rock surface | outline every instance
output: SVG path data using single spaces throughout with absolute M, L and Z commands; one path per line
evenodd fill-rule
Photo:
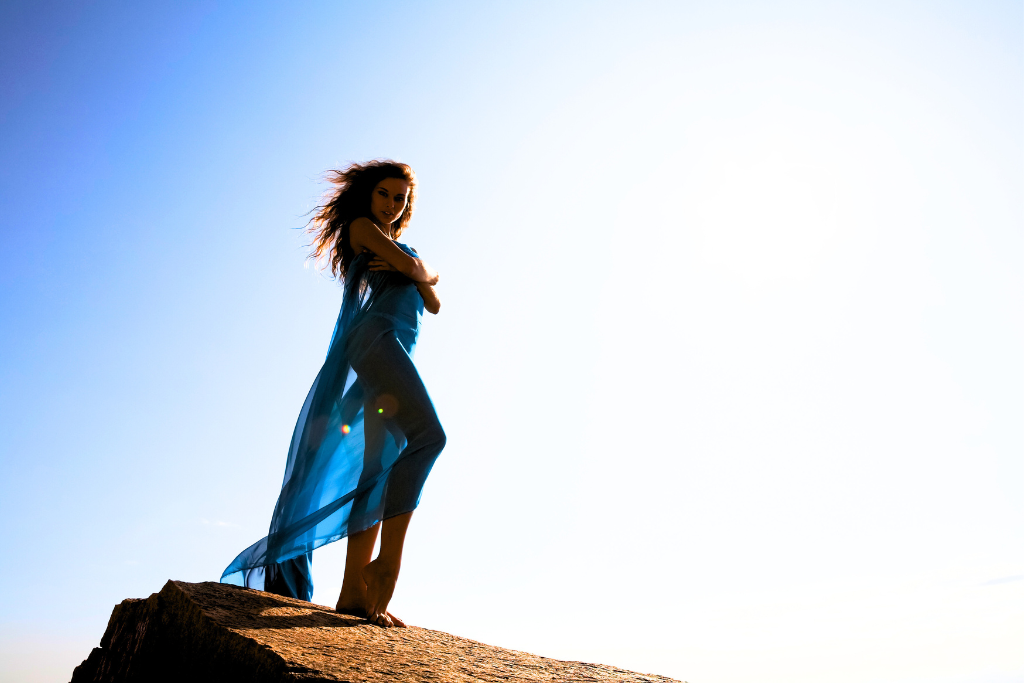
M 602 665 L 562 661 L 486 645 L 444 633 L 416 627 L 383 629 L 355 617 L 338 614 L 327 607 L 257 591 L 211 582 L 194 584 L 169 580 L 162 590 L 143 600 L 126 600 L 115 607 L 101 643 L 73 673 L 72 683 L 148 681 L 291 682 L 334 681 L 366 682 L 389 681 L 429 681 L 439 683 L 470 681 L 672 681 L 665 677 L 640 674 Z

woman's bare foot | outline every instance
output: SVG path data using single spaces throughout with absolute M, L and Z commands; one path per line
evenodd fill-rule
M 340 599 L 335 609 L 338 613 L 365 618 L 366 614 L 365 606 L 361 604 L 343 604 Z
M 361 577 L 357 577 L 355 581 L 347 581 L 344 583 L 335 608 L 337 612 L 354 616 L 365 617 L 367 612 L 366 607 L 367 602 L 366 595 L 366 587 Z
M 368 620 L 380 626 L 387 627 L 396 626 L 405 628 L 405 623 L 387 611 L 387 607 L 393 595 L 397 583 L 398 573 L 398 568 L 386 564 L 378 558 L 363 568 L 362 575 L 367 587 L 366 613 Z
M 358 602 L 344 601 L 340 597 L 335 609 L 338 613 L 369 619 L 369 611 L 366 606 L 366 601 L 364 600 Z M 385 612 L 385 616 L 389 619 L 391 623 L 386 625 L 390 626 L 405 627 L 405 622 L 396 616 L 389 612 Z M 379 623 L 375 621 L 372 623 Z

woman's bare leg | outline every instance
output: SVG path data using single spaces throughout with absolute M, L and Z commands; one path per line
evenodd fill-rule
M 348 538 L 346 561 L 343 584 L 336 608 L 340 612 L 365 612 L 367 604 L 366 591 L 366 585 L 362 576 L 362 570 L 371 562 L 373 549 L 381 526 L 379 522 L 368 529 L 352 535 Z
M 417 506 L 424 483 L 436 459 L 444 447 L 446 438 L 426 389 L 406 349 L 394 332 L 380 337 L 365 351 L 358 365 L 353 365 L 368 398 L 372 397 L 371 414 L 380 415 L 387 430 L 394 436 L 396 443 L 406 440 L 406 444 L 388 475 L 384 504 L 380 551 L 377 558 L 364 567 L 361 573 L 366 587 L 366 612 L 368 620 L 381 626 L 405 625 L 386 611 L 394 592 L 401 566 L 405 537 L 413 511 Z
M 381 547 L 377 559 L 369 563 L 361 572 L 366 588 L 367 618 L 372 622 L 382 626 L 404 626 L 405 624 L 386 611 L 395 589 L 400 569 L 405 537 L 412 515 L 412 511 L 385 520 L 382 525 Z

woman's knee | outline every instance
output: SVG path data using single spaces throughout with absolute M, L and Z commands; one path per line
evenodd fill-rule
M 442 451 L 446 444 L 446 435 L 443 428 L 439 422 L 434 420 L 424 431 L 421 437 L 423 445 L 436 456 Z

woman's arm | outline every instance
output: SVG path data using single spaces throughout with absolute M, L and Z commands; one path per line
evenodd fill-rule
M 395 269 L 416 282 L 431 285 L 437 284 L 440 275 L 421 259 L 410 256 L 400 248 L 369 219 L 361 217 L 353 221 L 349 228 L 349 241 L 354 252 L 358 254 L 365 250 L 370 251 Z
M 441 303 L 435 287 L 426 283 L 422 282 L 413 281 L 417 288 L 424 302 L 424 308 L 429 312 L 436 315 L 439 312 Z M 369 271 L 388 271 L 397 272 L 397 269 L 379 256 L 374 255 L 368 265 Z
M 424 302 L 424 308 L 429 312 L 436 315 L 440 311 L 441 302 L 434 287 L 422 282 L 415 282 L 416 286 Z

